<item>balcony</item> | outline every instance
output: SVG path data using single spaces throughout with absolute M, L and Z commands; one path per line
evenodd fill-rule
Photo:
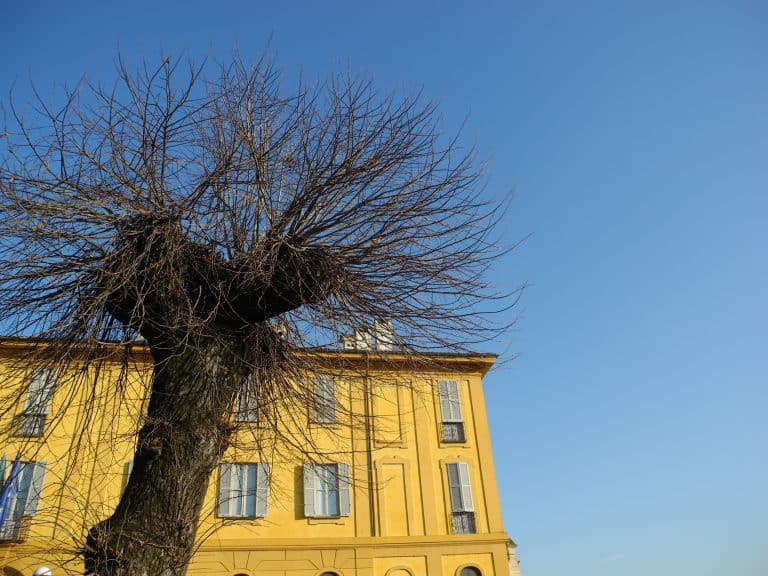
M 442 433 L 441 441 L 444 443 L 462 443 L 466 442 L 464 427 L 463 422 L 442 422 Z
M 26 516 L 15 519 L 8 519 L 0 525 L 0 542 L 4 543 L 21 542 L 25 541 L 28 534 L 31 517 Z
M 16 434 L 18 436 L 34 437 L 41 436 L 45 427 L 46 415 L 44 414 L 37 414 L 23 413 L 16 417 L 17 421 Z

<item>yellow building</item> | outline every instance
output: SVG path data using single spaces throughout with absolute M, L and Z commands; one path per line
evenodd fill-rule
M 238 424 L 235 441 L 212 476 L 198 534 L 199 546 L 188 571 L 189 575 L 308 576 L 503 576 L 519 574 L 513 544 L 503 528 L 481 380 L 496 359 L 491 355 L 435 355 L 418 364 L 395 351 L 343 350 L 322 353 L 325 368 L 309 376 L 316 400 L 306 412 L 289 419 L 313 450 L 269 444 L 271 423 L 262 422 L 259 407 L 242 396 L 234 417 Z M 82 387 L 68 387 L 65 376 L 30 365 L 24 375 L 6 370 L 26 349 L 28 342 L 6 340 L 0 344 L 0 371 L 5 391 L 18 388 L 18 378 L 26 379 L 27 390 L 11 412 L 2 415 L 10 432 L 3 437 L 5 496 L 0 501 L 0 565 L 5 576 L 29 575 L 46 566 L 54 576 L 83 573 L 76 551 L 83 545 L 87 528 L 110 514 L 129 475 L 134 437 L 130 434 L 141 414 L 143 391 L 149 371 L 147 351 L 137 348 L 122 399 Z M 98 386 L 109 386 L 125 366 L 115 358 L 95 380 Z M 92 397 L 107 398 L 90 411 Z

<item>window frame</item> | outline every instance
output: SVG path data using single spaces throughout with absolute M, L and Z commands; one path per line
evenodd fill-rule
M 16 436 L 33 437 L 43 436 L 46 421 L 59 376 L 57 368 L 51 367 L 42 367 L 33 369 L 30 375 L 30 381 L 25 397 L 24 407 L 18 416 L 18 424 L 16 431 Z
M 305 463 L 303 469 L 304 495 L 304 514 L 306 518 L 323 519 L 334 519 L 351 516 L 350 470 L 349 464 L 344 463 L 323 463 L 319 464 Z M 331 475 L 333 476 L 332 484 L 328 482 Z
M 235 422 L 240 423 L 250 423 L 255 424 L 259 422 L 259 414 L 260 410 L 258 392 L 259 388 L 257 376 L 250 375 L 243 383 L 236 397 L 235 414 Z
M 0 542 L 18 541 L 24 519 L 33 517 L 37 512 L 41 498 L 47 466 L 46 461 L 23 461 L 17 460 L 9 464 L 3 458 L 0 474 L 0 503 L 5 510 L 2 514 L 0 525 Z
M 335 377 L 331 375 L 316 374 L 313 380 L 312 401 L 312 423 L 325 425 L 338 423 L 337 396 L 337 385 Z
M 477 533 L 476 517 L 469 464 L 462 461 L 446 462 L 446 473 L 451 533 L 456 534 L 472 534 Z
M 438 402 L 440 409 L 441 422 L 440 433 L 440 442 L 448 444 L 462 444 L 467 442 L 462 406 L 460 389 L 458 380 L 450 379 L 443 379 L 437 381 Z
M 266 516 L 269 495 L 270 473 L 268 464 L 261 462 L 221 462 L 219 468 L 218 495 L 217 499 L 216 514 L 219 518 L 227 519 L 244 520 L 262 518 Z M 238 479 L 238 485 L 233 488 L 233 478 Z M 253 475 L 252 487 L 250 484 L 251 471 Z

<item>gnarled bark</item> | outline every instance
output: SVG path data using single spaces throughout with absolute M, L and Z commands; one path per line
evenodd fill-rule
M 152 352 L 156 367 L 153 377 L 151 397 L 145 422 L 140 430 L 131 474 L 123 495 L 113 515 L 90 530 L 85 551 L 86 574 L 105 576 L 147 576 L 184 574 L 192 554 L 199 517 L 211 474 L 227 448 L 231 429 L 227 416 L 234 397 L 251 369 L 252 345 L 238 337 L 218 335 L 207 339 L 198 338 L 194 345 L 179 352 L 152 346 Z

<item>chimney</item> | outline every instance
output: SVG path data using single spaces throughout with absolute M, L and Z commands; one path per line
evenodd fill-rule
M 386 319 L 380 318 L 375 321 L 373 330 L 376 342 L 376 349 L 382 351 L 392 351 L 394 347 L 394 329 L 391 321 Z

